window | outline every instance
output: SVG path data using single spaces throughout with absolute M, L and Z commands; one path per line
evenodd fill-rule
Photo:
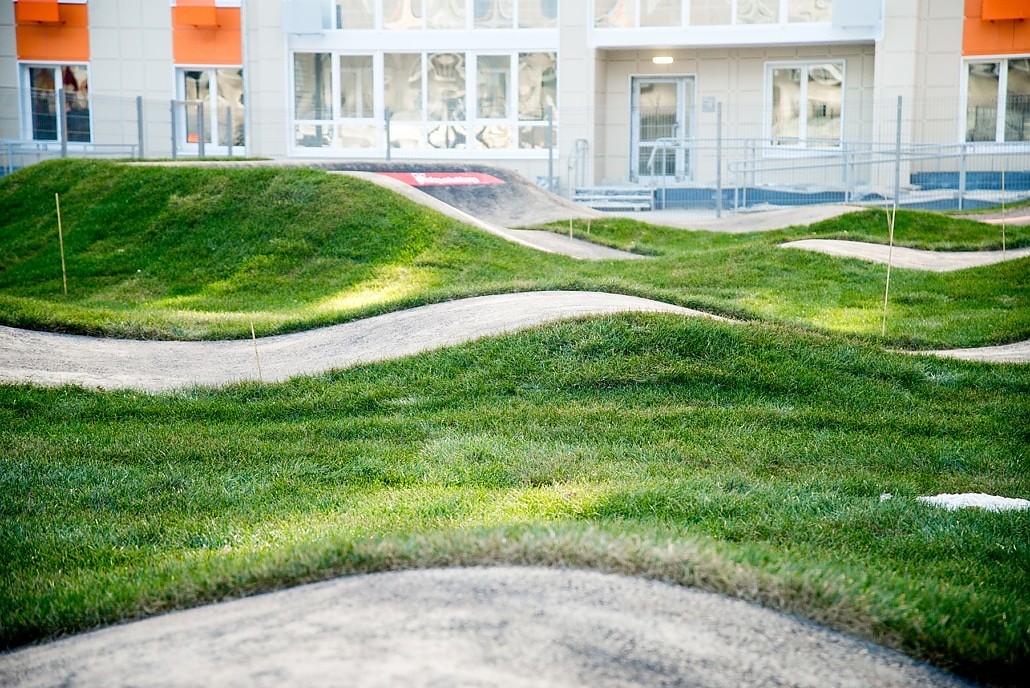
M 736 24 L 758 24 L 775 23 L 779 21 L 780 4 L 781 0 L 737 0 L 737 9 Z
M 840 62 L 772 65 L 767 66 L 768 95 L 770 106 L 770 139 L 773 146 L 798 146 L 812 148 L 839 147 L 842 135 L 842 116 L 844 73 L 844 64 Z
M 338 128 L 339 144 L 341 148 L 370 148 L 376 145 L 375 103 L 373 76 L 373 57 L 369 55 L 340 55 L 339 60 L 340 110 L 341 123 Z
M 967 68 L 966 142 L 1030 142 L 1030 58 L 1022 57 L 988 61 L 969 62 Z
M 294 146 L 312 148 L 373 149 L 384 145 L 388 134 L 391 148 L 418 150 L 466 150 L 543 149 L 548 144 L 548 122 L 556 117 L 557 93 L 557 57 L 555 52 L 440 52 L 389 52 L 378 54 L 293 53 L 293 108 Z
M 474 27 L 487 29 L 504 28 L 514 28 L 514 0 L 473 0 L 474 6 Z
M 792 23 L 821 22 L 830 22 L 832 19 L 832 0 L 789 0 L 788 5 L 788 21 Z
M 548 52 L 519 53 L 518 102 L 519 136 L 518 148 L 546 148 L 548 143 L 548 116 L 555 118 L 557 114 L 557 75 L 556 54 Z
M 553 28 L 557 26 L 558 0 L 518 0 L 518 22 L 519 28 Z
M 213 143 L 223 147 L 244 145 L 244 119 L 243 70 L 236 67 L 197 70 L 191 69 L 179 70 L 179 94 L 182 101 L 185 143 L 198 144 L 202 133 L 205 144 Z M 202 127 L 200 117 L 204 117 Z
M 375 16 L 372 0 L 336 0 L 336 26 L 340 29 L 375 29 Z
M 334 134 L 332 123 L 332 74 L 330 53 L 294 53 L 294 98 L 295 142 L 297 146 L 310 147 L 324 147 L 332 145 Z
M 90 103 L 88 81 L 88 68 L 84 65 L 57 65 L 35 66 L 24 66 L 24 74 L 27 82 L 28 110 L 32 141 L 59 141 L 65 133 L 67 142 L 87 143 L 91 140 Z M 59 102 L 59 93 L 63 95 L 63 103 Z M 59 117 L 63 110 L 64 117 Z
M 480 120 L 475 123 L 473 146 L 477 148 L 496 149 L 511 148 L 513 137 L 510 121 L 513 116 L 510 91 L 512 68 L 512 59 L 510 55 L 482 55 L 477 58 L 477 106 L 476 117 Z

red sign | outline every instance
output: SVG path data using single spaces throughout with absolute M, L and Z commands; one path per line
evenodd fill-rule
M 503 180 L 488 174 L 469 172 L 417 172 L 405 173 L 385 172 L 380 174 L 396 179 L 412 186 L 420 187 L 425 186 L 472 186 L 505 184 Z

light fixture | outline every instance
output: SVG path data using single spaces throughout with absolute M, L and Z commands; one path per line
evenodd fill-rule
M 652 57 L 653 64 L 658 65 L 668 65 L 674 63 L 674 58 L 671 56 L 663 55 Z

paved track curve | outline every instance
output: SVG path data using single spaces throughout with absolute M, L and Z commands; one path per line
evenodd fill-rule
M 11 687 L 50 686 L 289 686 L 342 685 L 368 687 L 407 686 L 682 686 L 721 688 L 744 686 L 957 688 L 969 684 L 897 653 L 792 617 L 727 597 L 640 579 L 576 570 L 496 567 L 410 571 L 348 577 L 170 614 L 101 630 L 0 656 L 0 683 Z

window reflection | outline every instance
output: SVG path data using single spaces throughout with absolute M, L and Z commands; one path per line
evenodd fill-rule
M 829 22 L 832 18 L 832 0 L 789 0 L 788 5 L 788 22 Z
M 752 24 L 775 23 L 779 22 L 779 8 L 781 0 L 737 0 L 737 23 L 742 24 Z
M 374 116 L 373 77 L 373 63 L 371 55 L 361 55 L 353 56 L 345 55 L 340 57 L 340 84 L 341 116 L 347 118 L 370 118 Z
M 375 18 L 372 0 L 336 0 L 336 26 L 340 29 L 373 29 Z
M 691 0 L 690 7 L 690 24 L 699 26 L 712 25 L 727 25 L 731 23 L 732 15 L 732 0 Z
M 474 0 L 474 28 L 514 28 L 514 13 L 513 0 Z
M 681 0 L 641 0 L 640 19 L 640 25 L 644 27 L 664 27 L 679 26 L 681 22 Z
M 1006 105 L 1005 112 L 1005 141 L 1030 141 L 1030 58 L 1008 60 Z
M 423 27 L 423 19 L 424 15 L 423 8 L 424 0 L 383 0 L 383 28 L 391 30 L 404 30 L 419 29 Z
M 518 6 L 519 12 L 519 28 L 551 28 L 557 26 L 558 4 L 557 0 L 519 0 Z
M 971 63 L 968 67 L 968 96 L 966 129 L 966 140 L 970 142 L 996 141 L 998 98 L 999 94 L 1000 64 L 996 62 L 989 63 Z
M 633 27 L 636 22 L 636 0 L 595 0 L 595 26 L 601 28 L 622 28 Z

